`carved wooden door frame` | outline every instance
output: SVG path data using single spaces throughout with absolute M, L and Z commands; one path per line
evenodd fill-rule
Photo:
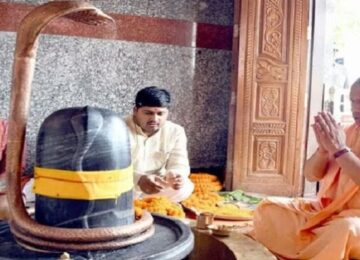
M 306 89 L 307 41 L 307 32 L 309 17 L 309 0 L 237 0 L 235 4 L 235 18 L 233 50 L 234 57 L 233 78 L 233 85 L 230 108 L 230 116 L 227 169 L 226 174 L 226 189 L 232 189 L 241 188 L 248 191 L 277 195 L 295 196 L 302 194 L 303 180 L 301 173 L 301 168 L 304 157 L 305 137 L 304 139 L 306 107 L 304 98 Z M 239 29 L 238 35 L 236 31 L 237 25 Z

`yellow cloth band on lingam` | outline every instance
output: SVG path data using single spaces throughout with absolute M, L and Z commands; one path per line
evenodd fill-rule
M 133 168 L 131 164 L 129 167 L 122 169 L 102 171 L 72 171 L 47 168 L 35 167 L 35 173 L 33 191 L 34 193 L 48 197 L 66 199 L 90 200 L 107 199 L 116 199 L 123 193 L 128 191 L 133 188 Z

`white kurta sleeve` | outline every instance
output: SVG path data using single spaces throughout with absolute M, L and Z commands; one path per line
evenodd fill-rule
M 171 172 L 183 175 L 184 177 L 189 176 L 190 172 L 190 169 L 187 148 L 187 140 L 184 128 L 180 127 L 179 127 L 172 137 L 174 142 L 174 146 L 172 148 L 169 152 L 169 156 L 165 166 L 166 172 Z

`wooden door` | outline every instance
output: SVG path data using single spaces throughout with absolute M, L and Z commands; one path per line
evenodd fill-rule
M 309 17 L 309 0 L 239 0 L 235 8 L 242 11 L 234 15 L 236 20 L 234 28 L 239 27 L 239 33 L 234 33 L 234 80 L 230 108 L 230 119 L 226 184 L 227 189 L 234 189 L 241 188 L 247 191 L 258 192 L 269 194 L 292 196 L 301 194 L 303 179 L 301 175 L 301 168 L 304 156 L 304 134 L 305 130 L 304 121 L 306 107 L 304 98 L 306 91 L 307 45 L 307 32 Z

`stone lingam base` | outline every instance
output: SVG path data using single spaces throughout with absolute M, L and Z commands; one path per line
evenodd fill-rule
M 178 220 L 158 215 L 153 215 L 154 219 L 155 234 L 151 237 L 143 242 L 123 248 L 115 250 L 101 251 L 83 251 L 69 252 L 71 260 L 92 259 L 125 259 L 129 260 L 150 259 L 169 259 L 173 260 L 186 258 L 191 252 L 194 246 L 194 236 L 189 226 Z M 36 252 L 26 249 L 18 244 L 10 231 L 9 226 L 6 221 L 0 221 L 0 259 L 37 259 L 58 260 L 63 253 L 64 252 L 52 252 L 50 253 Z

